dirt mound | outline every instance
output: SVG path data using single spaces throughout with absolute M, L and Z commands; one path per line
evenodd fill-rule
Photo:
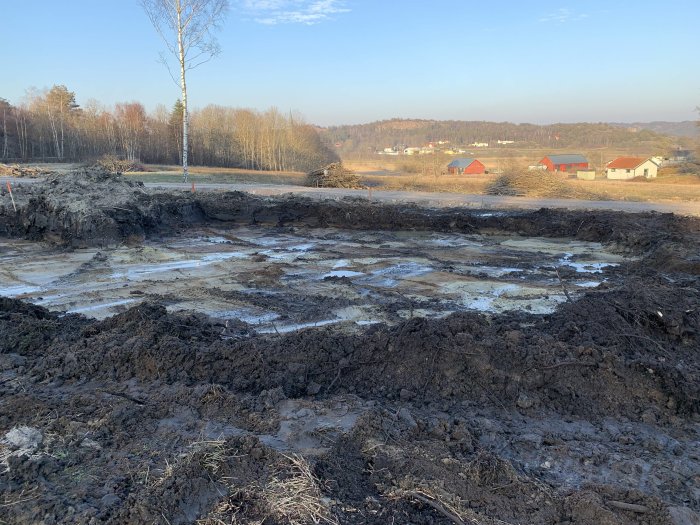
M 338 201 L 319 201 L 291 196 L 264 198 L 239 192 L 205 193 L 176 192 L 166 193 L 147 190 L 141 183 L 93 167 L 62 175 L 54 175 L 39 183 L 15 188 L 16 213 L 5 189 L 0 188 L 0 235 L 47 241 L 66 246 L 102 246 L 138 242 L 148 236 L 189 226 L 209 223 L 283 226 L 332 227 L 383 230 L 415 230 L 469 233 L 485 233 L 506 232 L 533 236 L 564 237 L 613 243 L 629 253 L 642 253 L 655 244 L 674 240 L 681 234 L 699 231 L 699 219 L 658 213 L 630 214 L 615 212 L 581 212 L 543 209 L 538 211 L 496 211 L 422 208 L 414 205 L 387 205 L 349 198 Z
M 185 220 L 196 213 L 191 202 L 183 202 L 176 194 L 162 198 L 157 194 L 145 190 L 142 183 L 132 181 L 99 168 L 83 168 L 67 174 L 53 174 L 38 184 L 20 186 L 14 190 L 17 212 L 3 200 L 0 209 L 0 231 L 6 235 L 46 241 L 74 247 L 87 246 L 105 246 L 144 239 L 146 233 L 170 221 Z

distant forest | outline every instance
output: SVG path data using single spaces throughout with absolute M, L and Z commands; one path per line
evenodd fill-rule
M 140 102 L 124 102 L 108 108 L 95 101 L 88 102 L 84 107 L 77 106 L 75 94 L 62 85 L 55 85 L 51 89 L 32 93 L 23 104 L 15 106 L 0 97 L 0 162 L 17 161 L 92 161 L 104 155 L 114 155 L 128 160 L 157 164 L 179 164 L 181 160 L 182 130 L 182 106 L 178 100 L 170 109 L 162 105 L 149 114 Z M 316 128 L 291 115 L 284 115 L 273 108 L 264 112 L 212 105 L 190 112 L 189 164 L 199 165 L 285 171 L 310 171 L 338 159 L 337 154 L 323 144 Z
M 323 140 L 334 145 L 343 157 L 363 155 L 389 148 L 417 147 L 446 140 L 450 147 L 468 147 L 473 143 L 489 143 L 490 147 L 498 146 L 497 141 L 516 141 L 512 148 L 550 148 L 554 150 L 586 150 L 608 147 L 637 151 L 641 154 L 652 151 L 664 153 L 678 147 L 689 147 L 693 139 L 665 135 L 646 129 L 601 123 L 555 124 L 549 125 L 517 124 L 505 122 L 410 120 L 395 119 L 367 124 L 330 127 L 321 131 Z
M 362 157 L 389 148 L 418 147 L 447 140 L 441 149 L 466 147 L 475 142 L 488 143 L 492 149 L 499 140 L 516 142 L 502 147 L 506 149 L 542 148 L 564 151 L 588 151 L 598 148 L 619 148 L 635 154 L 667 153 L 678 147 L 696 148 L 697 137 L 666 135 L 644 128 L 644 124 L 616 124 L 592 123 L 538 125 L 472 121 L 448 121 L 396 119 L 365 124 L 320 128 L 307 124 L 300 117 L 283 114 L 274 108 L 263 111 L 210 105 L 190 112 L 190 133 L 188 153 L 191 164 L 198 165 L 286 171 L 309 171 L 342 158 Z M 55 85 L 51 89 L 32 92 L 21 105 L 13 105 L 0 97 L 0 162 L 33 161 L 92 161 L 106 154 L 149 164 L 179 164 L 181 160 L 182 130 L 182 106 L 178 100 L 169 108 L 162 105 L 149 114 L 140 102 L 123 102 L 109 108 L 94 100 L 78 107 L 75 94 L 62 85 Z M 648 123 L 649 127 L 670 132 L 679 128 L 671 123 Z M 690 129 L 686 123 L 675 123 L 684 125 L 685 134 Z

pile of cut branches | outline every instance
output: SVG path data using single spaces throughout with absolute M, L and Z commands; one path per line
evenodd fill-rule
M 50 174 L 53 173 L 49 170 L 33 166 L 24 166 L 17 164 L 8 165 L 0 163 L 0 176 L 15 177 L 19 178 L 24 177 L 32 178 Z
M 499 176 L 490 184 L 486 187 L 486 193 L 492 195 L 525 196 L 554 197 L 561 197 L 570 196 L 571 190 L 564 181 L 561 175 L 547 171 L 532 171 L 524 170 L 514 170 L 508 171 Z
M 339 162 L 328 165 L 322 168 L 312 171 L 307 174 L 306 181 L 306 186 L 329 188 L 361 188 L 359 176 L 351 170 L 347 169 Z
M 114 174 L 118 174 L 130 172 L 144 171 L 144 167 L 139 163 L 132 160 L 120 159 L 119 157 L 112 155 L 104 155 L 96 161 L 95 166 Z

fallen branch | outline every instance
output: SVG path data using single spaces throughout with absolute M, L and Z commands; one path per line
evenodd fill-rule
M 607 502 L 609 506 L 622 510 L 628 511 L 636 513 L 645 513 L 649 510 L 646 506 L 635 504 L 628 503 L 614 500 L 611 500 Z
M 418 492 L 413 491 L 408 493 L 408 495 L 420 501 L 434 509 L 457 525 L 466 525 L 466 524 L 459 515 L 449 510 L 434 498 L 428 497 Z
M 566 297 L 568 301 L 569 302 L 573 302 L 573 301 L 565 285 L 565 284 L 560 275 L 558 267 L 555 267 L 556 274 L 560 284 Z

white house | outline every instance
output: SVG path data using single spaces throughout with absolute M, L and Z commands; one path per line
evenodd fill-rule
M 657 178 L 658 165 L 653 160 L 649 159 L 630 157 L 620 157 L 606 164 L 606 175 L 608 179 L 616 179 L 618 180 L 631 179 L 636 177 Z

